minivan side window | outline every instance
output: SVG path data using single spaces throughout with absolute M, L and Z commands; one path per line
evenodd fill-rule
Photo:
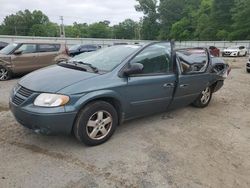
M 130 63 L 141 63 L 144 67 L 142 73 L 140 73 L 140 75 L 151 74 L 166 74 L 172 72 L 171 55 L 171 48 L 170 44 L 162 43 L 156 43 L 158 44 L 151 45 L 147 47 L 134 58 Z
M 59 51 L 60 47 L 60 45 L 58 44 L 39 44 L 38 47 L 38 52 L 54 52 Z
M 36 51 L 36 44 L 23 44 L 15 51 L 22 51 L 22 54 L 35 53 Z

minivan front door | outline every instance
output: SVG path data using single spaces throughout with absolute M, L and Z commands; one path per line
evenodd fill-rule
M 141 63 L 144 67 L 142 73 L 134 75 L 130 75 L 127 80 L 127 85 L 126 96 L 130 106 L 129 111 L 126 115 L 127 119 L 133 118 L 149 114 L 165 111 L 167 108 L 172 98 L 173 92 L 174 90 L 176 77 L 172 70 L 171 53 L 171 47 L 169 43 L 157 43 L 147 47 L 130 61 L 131 64 L 136 63 Z

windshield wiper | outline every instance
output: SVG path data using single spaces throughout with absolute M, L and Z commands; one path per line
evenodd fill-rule
M 82 67 L 80 67 L 75 64 L 73 64 L 67 61 L 60 61 L 62 62 L 58 62 L 57 64 L 64 67 L 78 70 L 87 71 L 87 69 Z
M 94 72 L 94 73 L 98 73 L 99 72 L 98 68 L 92 65 L 92 64 L 81 62 L 83 61 L 69 61 L 69 62 L 74 64 L 77 65 L 78 64 L 85 65 L 91 68 Z

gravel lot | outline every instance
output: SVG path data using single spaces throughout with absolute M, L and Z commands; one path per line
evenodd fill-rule
M 214 95 L 210 105 L 204 109 L 199 109 L 188 106 L 184 108 L 169 112 L 128 122 L 119 127 L 111 140 L 102 145 L 94 147 L 87 147 L 75 140 L 73 136 L 69 137 L 63 136 L 48 136 L 38 135 L 20 126 L 14 119 L 8 108 L 8 99 L 10 90 L 16 83 L 18 79 L 0 83 L 0 187 L 93 187 L 169 187 L 198 188 L 202 187 L 223 188 L 250 187 L 250 74 L 246 73 L 245 68 L 246 58 L 225 58 L 233 67 L 231 74 L 225 83 L 224 88 Z

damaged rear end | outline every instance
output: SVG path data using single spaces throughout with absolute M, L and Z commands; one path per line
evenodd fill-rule
M 222 78 L 223 80 L 226 79 L 229 74 L 231 70 L 231 67 L 226 63 L 225 63 L 223 59 L 215 57 L 212 57 L 212 67 L 211 72 L 216 74 L 218 76 Z
M 212 57 L 211 69 L 211 73 L 214 74 L 215 74 L 216 78 L 217 81 L 213 84 L 213 92 L 216 92 L 223 86 L 224 82 L 224 81 L 228 76 L 231 71 L 231 67 L 226 63 L 225 63 L 223 59 L 216 57 Z

